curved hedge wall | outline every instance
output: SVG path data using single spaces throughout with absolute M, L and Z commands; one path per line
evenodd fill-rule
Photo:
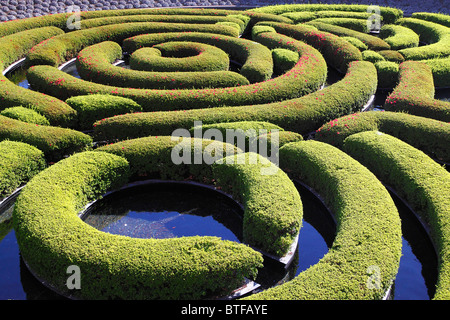
M 435 88 L 433 81 L 433 74 L 430 67 L 426 63 L 415 61 L 405 61 L 399 65 L 399 81 L 397 85 L 387 98 L 383 107 L 388 111 L 398 111 L 431 118 L 446 122 L 450 121 L 450 102 L 434 99 Z
M 2 156 L 0 159 L 0 200 L 8 196 L 19 187 L 23 184 L 27 183 L 32 177 L 47 167 L 43 152 L 36 148 L 25 143 L 14 141 L 4 140 L 0 142 L 0 152 Z
M 450 173 L 419 150 L 396 138 L 378 132 L 368 131 L 349 136 L 344 142 L 344 150 L 376 174 L 379 179 L 393 188 L 406 200 L 429 227 L 432 238 L 437 246 L 437 251 L 439 258 L 439 272 L 434 299 L 438 300 L 443 299 L 447 301 L 450 297 L 449 257 L 449 242 L 450 184 Z
M 83 273 L 83 286 L 76 292 L 77 298 L 92 299 L 195 299 L 216 292 L 233 290 L 240 284 L 244 276 L 253 277 L 262 261 L 261 255 L 245 245 L 228 241 L 223 241 L 215 237 L 196 237 L 165 239 L 141 239 L 114 235 L 102 232 L 84 223 L 77 214 L 87 202 L 96 198 L 108 190 L 119 187 L 128 181 L 129 165 L 125 158 L 108 153 L 95 151 L 77 154 L 54 165 L 42 172 L 29 182 L 18 197 L 14 212 L 14 227 L 23 258 L 36 275 L 57 290 L 67 294 L 76 294 L 67 290 L 66 283 L 67 276 L 66 269 L 72 265 L 77 265 Z M 84 239 L 89 239 L 88 245 Z
M 315 139 L 328 143 L 341 148 L 345 139 L 350 135 L 364 131 L 371 131 L 376 130 L 394 136 L 419 149 L 434 158 L 444 162 L 450 162 L 450 124 L 448 123 L 424 117 L 416 116 L 405 113 L 371 111 L 352 114 L 335 119 L 325 124 L 318 129 L 315 135 Z
M 400 221 L 397 210 L 388 192 L 375 176 L 367 169 L 342 151 L 325 143 L 314 141 L 303 141 L 284 145 L 280 150 L 280 168 L 288 172 L 292 178 L 301 180 L 321 195 L 337 221 L 337 232 L 332 246 L 323 258 L 316 264 L 301 273 L 292 280 L 248 297 L 248 299 L 269 299 L 286 300 L 290 299 L 313 300 L 346 300 L 381 299 L 389 288 L 398 270 L 401 253 L 401 232 Z M 379 269 L 380 281 L 376 289 L 370 282 L 370 269 L 374 266 Z

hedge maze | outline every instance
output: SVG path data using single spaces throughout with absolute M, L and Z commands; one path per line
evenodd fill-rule
M 286 256 L 301 231 L 304 207 L 293 181 L 301 181 L 317 193 L 337 222 L 335 239 L 327 254 L 317 263 L 282 285 L 248 295 L 244 299 L 386 299 L 398 271 L 402 249 L 401 219 L 387 188 L 391 188 L 411 206 L 428 229 L 439 256 L 435 299 L 450 299 L 449 257 L 450 177 L 444 165 L 450 163 L 450 102 L 435 98 L 436 91 L 450 87 L 450 16 L 420 12 L 406 18 L 400 9 L 362 5 L 292 4 L 241 10 L 177 8 L 113 10 L 57 14 L 0 23 L 0 98 L 0 197 L 5 199 L 22 186 L 12 217 L 22 258 L 35 276 L 59 293 L 78 299 L 198 299 L 228 295 L 246 280 L 255 278 L 267 255 L 279 258 Z M 140 239 L 104 233 L 84 223 L 79 216 L 87 204 L 130 183 L 143 179 L 184 180 L 188 178 L 227 193 L 244 207 L 242 244 L 211 237 L 193 237 L 162 239 Z M 171 137 L 175 130 L 194 133 L 200 120 L 202 130 L 215 129 L 224 136 L 231 130 L 265 130 L 264 134 L 248 135 L 244 147 L 212 136 L 181 140 Z M 213 163 L 173 163 L 174 150 L 212 154 Z M 8 78 L 8 67 L 21 61 L 30 88 L 19 87 Z M 77 264 L 82 271 L 83 285 L 80 290 L 68 290 L 66 267 Z M 256 150 L 246 150 L 253 142 L 268 149 L 280 159 L 278 164 Z M 387 95 L 380 111 L 369 109 L 374 97 L 382 91 Z M 77 75 L 69 74 L 62 66 L 68 62 L 76 66 Z M 74 29 L 66 23 L 75 13 L 78 23 Z M 338 75 L 338 80 L 330 81 L 331 70 Z M 272 174 L 260 173 L 275 168 Z

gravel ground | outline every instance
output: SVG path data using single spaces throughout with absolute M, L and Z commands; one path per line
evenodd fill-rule
M 0 0 L 0 21 L 4 21 L 64 12 L 73 12 L 67 8 L 73 6 L 77 6 L 82 11 L 117 9 L 145 8 L 154 7 L 209 6 L 259 6 L 288 3 L 340 3 L 351 4 L 356 2 L 351 0 L 330 0 L 326 1 L 316 0 L 289 0 L 285 1 L 279 0 L 199 0 L 195 1 L 191 0 L 115 0 L 111 1 L 101 0 L 66 0 L 62 1 L 46 0 Z M 404 11 L 405 16 L 409 15 L 414 12 L 422 11 L 431 12 L 438 12 L 449 14 L 450 10 L 450 0 L 444 0 L 363 0 L 357 2 L 363 4 L 377 4 L 382 6 L 397 7 Z

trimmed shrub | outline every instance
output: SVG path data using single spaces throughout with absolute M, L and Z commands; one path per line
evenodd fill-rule
M 359 39 L 349 36 L 343 36 L 345 37 L 340 37 L 340 38 L 345 40 L 349 42 L 354 46 L 360 50 L 361 51 L 367 50 L 368 48 L 368 46 L 363 42 Z
M 344 116 L 333 120 L 325 124 L 318 129 L 314 139 L 342 148 L 343 141 L 350 135 L 364 131 L 372 131 L 377 130 L 390 135 L 394 136 L 419 149 L 435 159 L 446 162 L 450 162 L 450 124 L 429 118 L 416 116 L 405 113 L 397 112 L 389 112 L 369 111 Z
M 419 35 L 412 30 L 404 26 L 398 25 L 388 24 L 390 25 L 382 25 L 380 32 L 380 37 L 386 42 L 390 45 L 392 50 L 397 50 L 406 48 L 417 47 L 419 46 Z
M 218 184 L 225 190 L 241 201 L 245 205 L 243 237 L 245 242 L 276 256 L 282 256 L 288 252 L 300 229 L 303 209 L 299 194 L 294 184 L 284 172 L 268 160 L 254 153 L 246 153 L 227 157 L 213 165 L 213 172 Z
M 419 35 L 420 42 L 421 41 L 429 44 L 415 48 L 409 48 L 398 50 L 405 58 L 405 60 L 419 60 L 439 58 L 443 58 L 450 55 L 450 28 L 441 25 L 433 22 L 412 18 L 402 18 L 397 22 L 401 25 L 411 29 Z
M 448 300 L 450 296 L 449 260 L 450 240 L 450 232 L 449 228 L 450 210 L 450 173 L 426 155 L 408 144 L 391 136 L 377 132 L 370 131 L 356 134 L 349 137 L 344 141 L 344 150 L 376 174 L 379 179 L 390 186 L 403 198 L 429 227 L 432 239 L 436 246 L 439 259 L 438 279 L 434 299 L 443 299 Z
M 276 32 L 276 31 L 273 27 L 262 25 L 255 25 L 252 29 L 252 39 L 260 33 L 271 32 Z
M 377 70 L 378 80 L 378 88 L 393 88 L 397 86 L 398 82 L 399 65 L 397 63 L 390 61 L 379 61 L 374 63 Z
M 367 18 L 360 19 L 358 18 L 352 18 L 332 17 L 329 17 L 325 18 L 318 18 L 311 21 L 314 22 L 319 22 L 343 27 L 360 32 L 365 33 L 367 33 L 371 31 L 368 27 L 368 22 Z M 381 17 L 377 16 L 380 20 L 381 22 Z M 371 20 L 374 21 L 376 20 Z
M 431 118 L 446 122 L 450 121 L 450 102 L 441 101 L 434 98 L 435 87 L 433 81 L 433 75 L 430 67 L 424 63 L 416 61 L 406 61 L 399 65 L 399 80 L 398 84 L 387 98 L 384 105 L 385 110 L 390 111 L 400 111 L 412 114 Z
M 153 71 L 161 71 L 165 69 L 169 72 L 155 72 L 135 70 L 112 65 L 113 62 L 122 57 L 122 47 L 115 42 L 106 41 L 85 48 L 79 53 L 76 61 L 77 69 L 82 79 L 111 86 L 147 89 L 179 89 L 228 87 L 240 85 L 249 85 L 249 80 L 235 72 L 225 71 L 213 71 L 198 73 L 187 72 L 189 68 L 196 70 L 207 69 L 209 65 L 215 65 L 212 70 L 220 68 L 228 70 L 229 62 L 228 55 L 219 49 L 201 44 L 178 42 L 165 43 L 164 46 L 157 46 L 153 48 L 143 48 L 134 52 L 130 59 L 130 65 L 132 69 L 139 65 L 139 69 L 156 69 Z M 201 54 L 201 58 L 196 57 L 178 58 L 169 58 L 149 55 L 147 51 L 161 53 L 158 49 L 166 46 L 175 49 L 180 48 L 186 49 L 197 47 L 199 51 L 211 49 L 210 53 Z M 210 58 L 213 54 L 220 62 Z M 175 71 L 180 66 L 180 73 Z M 143 55 L 147 60 L 142 59 Z
M 99 120 L 117 115 L 142 111 L 142 107 L 131 99 L 116 96 L 106 95 L 102 95 L 92 94 L 94 95 L 78 96 L 67 99 L 65 102 L 78 112 L 78 128 L 86 130 L 91 129 L 94 123 Z
M 371 50 L 366 50 L 362 52 L 362 56 L 363 60 L 368 61 L 373 63 L 386 60 L 384 58 L 384 57 L 375 51 Z
M 405 61 L 404 57 L 397 51 L 395 50 L 380 50 L 382 51 L 377 51 L 386 61 L 390 61 L 399 64 Z
M 72 126 L 76 120 L 76 111 L 73 109 L 63 101 L 56 98 L 54 96 L 48 95 L 21 87 L 15 84 L 3 75 L 0 75 L 0 99 L 2 103 L 0 109 L 19 106 L 22 106 L 36 111 L 47 118 L 52 125 L 68 127 Z M 57 84 L 64 80 L 60 78 L 56 78 L 53 83 Z
M 288 172 L 292 179 L 300 180 L 318 193 L 334 216 L 337 223 L 337 231 L 334 242 L 324 257 L 317 263 L 301 273 L 292 280 L 250 296 L 245 299 L 308 300 L 350 300 L 381 299 L 392 284 L 398 270 L 401 254 L 401 223 L 396 206 L 386 189 L 374 175 L 365 167 L 340 150 L 326 143 L 311 140 L 287 144 L 280 149 L 280 168 Z M 379 282 L 376 287 L 369 280 L 373 266 L 379 273 Z
M 80 24 L 81 28 L 85 29 L 107 25 L 134 22 L 156 22 L 175 23 L 198 24 L 212 24 L 221 23 L 225 25 L 230 25 L 227 23 L 231 23 L 239 30 L 239 34 L 243 32 L 247 23 L 238 18 L 229 16 L 212 16 L 190 15 L 168 15 L 160 14 L 154 15 L 141 14 L 137 15 L 132 15 L 116 16 L 96 18 L 83 20 Z
M 264 121 L 272 123 L 287 130 L 303 134 L 307 134 L 315 130 L 323 124 L 337 117 L 360 110 L 375 92 L 377 87 L 377 73 L 373 64 L 365 61 L 357 61 L 350 63 L 348 71 L 343 79 L 321 90 L 299 98 L 268 104 L 228 107 L 220 107 L 212 109 L 207 109 L 131 114 L 122 115 L 97 122 L 94 131 L 98 139 L 112 140 L 117 139 L 121 140 L 149 135 L 170 135 L 176 128 L 192 128 L 196 120 L 201 119 L 203 124 L 210 124 L 223 122 L 244 121 Z
M 351 4 L 353 5 L 341 4 L 287 4 L 281 5 L 265 6 L 249 10 L 253 12 L 273 14 L 282 15 L 288 12 L 302 12 L 306 11 L 308 12 L 335 11 L 358 12 L 369 12 L 373 14 L 374 10 L 374 6 Z M 394 23 L 395 21 L 403 16 L 403 11 L 399 9 L 385 6 L 377 6 L 383 19 L 384 23 Z
M 2 71 L 11 64 L 24 57 L 33 46 L 50 38 L 65 33 L 61 29 L 54 27 L 45 27 L 23 31 L 0 38 L 0 67 Z
M 362 56 L 358 49 L 343 39 L 330 33 L 312 29 L 307 25 L 292 25 L 269 22 L 262 22 L 257 25 L 267 25 L 273 27 L 277 32 L 293 38 L 307 43 L 321 52 L 327 63 L 341 72 L 346 72 L 349 62 L 357 60 L 362 60 Z
M 35 111 L 31 109 L 22 107 L 23 106 L 16 106 L 18 107 L 13 107 L 5 109 L 4 110 L 0 112 L 1 115 L 14 119 L 29 123 L 37 124 L 42 125 L 50 125 L 49 121 L 46 118 Z
M 44 152 L 45 156 L 48 161 L 55 161 L 59 160 L 65 156 L 76 152 L 83 151 L 92 146 L 92 137 L 72 129 L 63 128 L 48 126 L 43 126 L 36 124 L 31 124 L 0 115 L 0 140 L 9 140 L 23 142 L 33 146 Z
M 299 60 L 299 56 L 298 52 L 295 52 L 291 50 L 281 48 L 277 48 L 272 50 L 272 54 L 274 63 L 274 70 L 275 74 L 283 74 L 293 68 L 298 61 Z
M 445 26 L 450 28 L 450 16 L 447 14 L 440 13 L 422 12 L 415 12 L 410 16 L 413 18 L 425 20 L 437 23 Z
M 28 181 L 39 172 L 45 169 L 46 163 L 43 152 L 32 146 L 25 143 L 20 142 L 4 140 L 0 142 L 0 200 L 11 194 L 16 189 Z
M 439 87 L 446 88 L 450 87 L 450 57 L 439 59 L 435 59 L 419 60 L 424 63 L 430 67 L 433 75 L 433 80 L 435 87 Z
M 383 50 L 389 50 L 391 49 L 390 45 L 383 40 L 375 36 L 343 27 L 329 24 L 317 21 L 311 21 L 306 24 L 310 24 L 318 28 L 319 30 L 331 33 L 341 37 L 344 36 L 350 36 L 356 38 L 360 40 L 367 45 L 369 49 L 376 51 Z

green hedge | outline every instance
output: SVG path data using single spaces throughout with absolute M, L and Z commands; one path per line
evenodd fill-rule
M 326 18 L 318 18 L 311 21 L 316 22 L 318 22 L 330 24 L 332 25 L 344 27 L 349 29 L 364 33 L 367 33 L 371 31 L 368 27 L 368 22 L 367 18 L 360 19 L 358 18 L 352 18 L 332 17 Z M 380 16 L 378 16 L 379 19 L 382 20 Z
M 450 162 L 450 124 L 448 123 L 424 117 L 416 116 L 405 113 L 384 111 L 369 111 L 348 115 L 332 120 L 318 129 L 315 135 L 316 140 L 328 143 L 341 148 L 344 140 L 350 135 L 364 131 L 370 131 L 377 130 L 396 137 L 421 150 L 430 156 L 441 161 Z
M 122 49 L 120 45 L 111 41 L 106 41 L 85 48 L 78 54 L 76 62 L 78 72 L 82 79 L 106 85 L 130 88 L 153 89 L 180 89 L 203 88 L 232 87 L 239 85 L 248 85 L 249 81 L 238 73 L 226 71 L 212 71 L 195 74 L 191 72 L 181 72 L 184 68 L 180 68 L 179 72 L 153 72 L 133 70 L 112 65 L 113 62 L 122 57 Z M 208 64 L 228 70 L 229 63 L 227 54 L 218 48 L 210 47 L 211 52 L 202 54 L 202 59 L 191 57 L 185 59 L 156 57 L 144 52 L 144 56 L 149 59 L 149 63 L 133 56 L 141 50 L 154 48 L 144 48 L 136 51 L 130 58 L 130 67 L 134 69 L 136 63 L 146 69 L 150 66 L 156 64 L 163 68 L 170 69 L 177 66 L 194 67 L 205 69 Z M 189 44 L 182 42 L 164 43 L 164 47 L 187 48 L 186 46 L 202 48 L 206 51 L 205 44 Z M 215 62 L 210 55 L 214 55 L 219 61 Z
M 381 299 L 392 284 L 398 270 L 402 247 L 401 232 L 401 222 L 395 205 L 388 192 L 380 182 L 369 170 L 340 150 L 326 143 L 311 140 L 287 144 L 280 149 L 280 168 L 288 172 L 292 179 L 298 179 L 312 188 L 320 195 L 334 216 L 337 223 L 337 232 L 333 243 L 323 258 L 291 280 L 257 294 L 251 295 L 247 299 L 308 300 L 352 300 Z M 379 283 L 371 281 L 378 276 Z M 375 270 L 379 275 L 372 275 Z
M 142 107 L 131 99 L 108 95 L 102 95 L 92 94 L 94 95 L 78 96 L 67 99 L 65 102 L 78 112 L 78 121 L 77 128 L 84 130 L 90 130 L 95 122 L 105 118 L 127 113 L 140 112 L 142 111 Z
M 260 26 L 264 25 L 273 27 L 277 32 L 301 41 L 303 41 L 320 51 L 328 64 L 340 71 L 346 73 L 348 65 L 351 61 L 362 60 L 362 56 L 358 49 L 343 39 L 330 33 L 311 29 L 309 25 L 291 25 L 272 22 L 261 22 L 256 26 Z
M 328 11 L 327 9 L 322 11 L 314 11 L 316 12 L 308 11 L 298 11 L 282 13 L 281 16 L 289 18 L 295 23 L 301 23 L 312 20 L 322 18 L 348 18 L 363 19 L 367 19 L 372 16 L 372 13 L 362 12 L 341 11 L 333 10 Z
M 375 92 L 377 87 L 377 73 L 373 64 L 365 61 L 355 61 L 350 64 L 346 76 L 340 81 L 320 90 L 300 98 L 268 104 L 228 107 L 209 109 L 189 110 L 165 112 L 152 112 L 137 114 L 127 114 L 103 120 L 96 123 L 94 133 L 97 139 L 121 139 L 134 138 L 149 135 L 170 135 L 176 128 L 184 128 L 189 129 L 193 127 L 196 120 L 201 119 L 203 124 L 210 124 L 223 122 L 246 121 L 264 121 L 273 123 L 287 130 L 303 134 L 307 134 L 315 130 L 323 124 L 335 118 L 361 109 Z
M 128 181 L 130 167 L 125 158 L 104 152 L 86 152 L 77 154 L 54 165 L 33 178 L 22 191 L 16 203 L 14 214 L 14 227 L 23 259 L 38 277 L 64 294 L 72 295 L 79 299 L 198 299 L 213 293 L 224 294 L 236 288 L 245 277 L 253 277 L 261 265 L 262 259 L 261 255 L 245 245 L 229 241 L 224 241 L 216 237 L 190 237 L 167 239 L 141 239 L 115 235 L 103 232 L 89 226 L 79 218 L 78 213 L 90 201 L 96 199 L 107 191 L 120 187 Z M 79 266 L 82 276 L 80 290 L 67 290 L 67 268 L 72 265 Z
M 373 62 L 371 63 L 375 63 L 381 61 L 385 61 L 384 57 L 382 55 L 375 51 L 371 50 L 366 50 L 362 52 L 362 56 L 363 60 Z
M 280 75 L 285 73 L 288 71 L 293 68 L 298 61 L 299 60 L 299 56 L 298 52 L 295 52 L 291 50 L 280 48 L 276 48 L 272 50 L 272 54 L 274 63 L 274 70 L 275 74 Z
M 399 25 L 387 24 L 389 25 L 383 25 L 380 30 L 380 37 L 386 42 L 390 45 L 392 50 L 398 50 L 406 48 L 417 47 L 419 46 L 419 35 L 412 30 L 406 27 Z
M 437 249 L 439 268 L 435 294 L 433 298 L 448 300 L 450 296 L 449 258 L 450 244 L 450 232 L 449 228 L 450 210 L 450 173 L 426 155 L 408 144 L 391 136 L 377 132 L 370 131 L 356 134 L 349 137 L 344 141 L 344 150 L 376 174 L 379 179 L 394 189 L 405 200 L 430 228 L 430 232 Z
M 357 31 L 347 28 L 335 25 L 325 23 L 318 21 L 311 21 L 306 23 L 316 27 L 320 30 L 334 34 L 341 37 L 350 36 L 356 38 L 360 40 L 367 45 L 369 49 L 377 51 L 382 50 L 387 50 L 391 49 L 390 45 L 382 39 L 372 35 L 362 32 Z
M 379 61 L 374 63 L 377 70 L 378 80 L 378 88 L 384 88 L 382 89 L 392 88 L 396 87 L 398 83 L 398 79 L 399 67 L 398 63 L 390 61 Z
M 31 145 L 43 151 L 48 161 L 54 161 L 59 160 L 65 156 L 77 152 L 82 151 L 92 146 L 92 137 L 75 130 L 50 126 L 43 126 L 35 124 L 32 124 L 13 119 L 0 115 L 0 140 L 9 140 L 23 142 Z
M 4 140 L 0 142 L 0 200 L 11 194 L 16 189 L 28 181 L 39 172 L 46 168 L 46 163 L 43 152 L 32 146 L 25 143 L 20 142 Z
M 404 57 L 397 51 L 395 50 L 383 50 L 379 51 L 376 51 L 382 56 L 383 56 L 386 61 L 389 61 L 394 62 L 398 64 L 405 61 Z
M 11 64 L 24 57 L 33 46 L 54 36 L 64 34 L 64 31 L 55 27 L 42 27 L 44 28 L 39 28 L 20 32 L 0 38 L 0 67 L 2 71 Z
M 137 22 L 156 22 L 175 23 L 198 24 L 234 23 L 234 24 L 238 25 L 239 33 L 243 33 L 248 22 L 236 17 L 230 16 L 213 16 L 191 15 L 176 15 L 152 14 L 154 15 L 146 14 L 140 14 L 134 15 L 115 16 L 96 18 L 84 20 L 80 23 L 81 29 L 87 29 L 100 26 L 113 24 Z
M 435 59 L 419 60 L 428 65 L 431 69 L 433 76 L 433 80 L 435 87 L 439 87 L 446 88 L 450 87 L 450 57 L 439 59 Z
M 279 5 L 265 6 L 249 10 L 253 12 L 281 15 L 288 12 L 301 12 L 305 11 L 312 12 L 331 11 L 362 12 L 369 12 L 372 14 L 376 13 L 367 5 L 362 5 L 354 4 L 350 5 L 344 4 L 286 4 L 284 5 Z M 403 16 L 403 11 L 397 8 L 393 8 L 385 6 L 379 6 L 380 13 L 383 18 L 384 23 L 394 23 L 395 21 Z
M 202 25 L 175 23 L 167 23 L 137 22 L 132 23 L 109 25 L 86 29 L 82 29 L 56 36 L 34 47 L 27 55 L 27 66 L 42 65 L 42 64 L 54 66 L 58 66 L 77 55 L 78 52 L 86 47 L 99 42 L 106 41 L 114 41 L 120 44 L 128 37 L 145 33 L 185 32 L 189 31 L 196 32 L 207 32 L 215 34 L 222 34 L 234 37 L 238 37 L 239 33 L 234 27 L 218 25 Z
M 360 50 L 361 52 L 368 49 L 368 46 L 363 42 L 359 39 L 349 36 L 342 36 L 344 37 L 340 37 L 340 38 L 345 40 L 349 42 L 351 44 Z
M 444 26 L 433 22 L 412 18 L 402 18 L 397 22 L 402 26 L 409 28 L 419 35 L 420 41 L 427 43 L 429 45 L 422 46 L 415 48 L 409 48 L 398 50 L 404 56 L 406 60 L 418 60 L 449 57 L 450 53 L 450 28 Z
M 413 18 L 425 20 L 441 24 L 447 27 L 450 27 L 450 17 L 448 14 L 440 13 L 420 12 L 415 12 L 410 16 Z
M 299 97 L 319 89 L 325 81 L 326 75 L 326 62 L 317 50 L 301 42 L 286 36 L 269 32 L 259 34 L 257 40 L 263 44 L 257 45 L 266 49 L 271 63 L 272 59 L 270 48 L 277 47 L 285 48 L 299 52 L 301 57 L 295 67 L 283 75 L 266 81 L 248 85 L 235 87 L 210 89 L 176 90 L 157 90 L 120 88 L 87 82 L 69 75 L 51 66 L 34 66 L 29 69 L 27 77 L 31 85 L 37 90 L 64 99 L 78 95 L 85 95 L 95 93 L 116 95 L 131 98 L 142 106 L 145 111 L 171 110 L 214 107 L 223 106 L 235 106 L 266 103 Z M 54 82 L 58 79 L 63 79 L 59 82 Z
M 432 118 L 446 122 L 450 121 L 450 102 L 434 99 L 435 86 L 433 80 L 433 75 L 430 67 L 424 63 L 416 61 L 406 61 L 399 65 L 399 80 L 398 84 L 386 99 L 384 106 L 385 110 L 390 111 L 401 111 L 420 116 Z
M 29 123 L 32 123 L 42 125 L 50 125 L 49 121 L 46 118 L 35 111 L 31 109 L 22 107 L 23 106 L 16 106 L 18 107 L 13 107 L 5 109 L 4 110 L 0 112 L 1 115 L 14 119 Z

